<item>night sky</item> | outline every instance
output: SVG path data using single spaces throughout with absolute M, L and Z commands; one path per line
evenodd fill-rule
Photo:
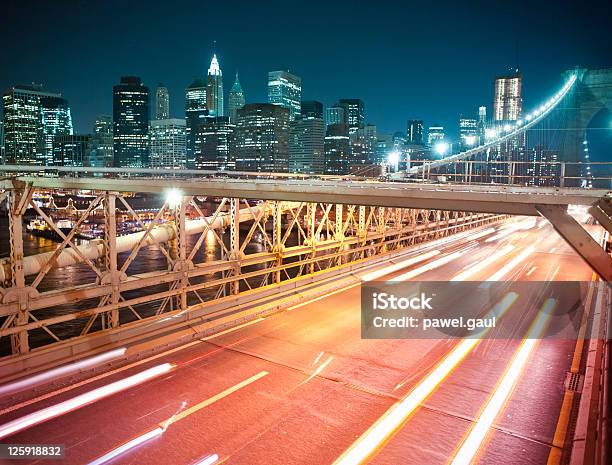
M 162 81 L 170 90 L 171 116 L 184 118 L 184 89 L 195 77 L 205 77 L 215 39 L 227 94 L 238 69 L 248 102 L 267 101 L 267 71 L 286 68 L 303 78 L 303 99 L 317 99 L 328 105 L 340 98 L 362 98 L 366 104 L 366 120 L 377 125 L 380 132 L 405 131 L 407 118 L 424 118 L 425 125 L 442 124 L 455 133 L 459 114 L 475 115 L 480 104 L 492 108 L 494 77 L 518 62 L 524 79 L 524 108 L 529 111 L 561 86 L 560 72 L 578 65 L 591 68 L 612 66 L 611 15 L 604 2 L 497 1 L 481 2 L 455 1 L 386 2 L 294 1 L 237 2 L 220 0 L 191 2 L 47 1 L 35 2 L 4 0 L 1 13 L 0 89 L 19 83 L 42 82 L 47 90 L 61 92 L 70 101 L 76 133 L 90 132 L 96 115 L 112 113 L 112 87 L 122 75 L 139 75 L 152 90 Z

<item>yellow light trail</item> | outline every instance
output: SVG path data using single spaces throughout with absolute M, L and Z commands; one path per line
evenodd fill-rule
M 463 339 L 438 365 L 431 373 L 427 376 L 404 398 L 396 403 L 363 434 L 335 461 L 333 465 L 356 465 L 364 462 L 391 437 L 394 433 L 435 389 L 453 370 L 461 361 L 478 343 L 480 339 Z M 518 294 L 510 292 L 492 308 L 490 313 L 498 317 L 504 314 L 518 298 Z
M 545 302 L 531 327 L 499 384 L 471 430 L 450 465 L 467 465 L 471 464 L 495 419 L 503 408 L 513 389 L 530 355 L 537 343 L 539 337 L 541 337 L 551 317 L 551 313 L 557 304 L 556 299 L 548 298 Z

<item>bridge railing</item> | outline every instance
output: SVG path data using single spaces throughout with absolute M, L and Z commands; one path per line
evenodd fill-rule
M 403 180 L 415 182 L 445 182 L 457 184 L 504 184 L 522 186 L 604 188 L 610 188 L 612 184 L 612 162 L 589 162 L 529 161 L 473 160 L 466 160 L 456 161 L 440 167 L 431 167 L 431 161 L 411 161 L 410 166 L 423 166 L 419 175 L 405 176 Z

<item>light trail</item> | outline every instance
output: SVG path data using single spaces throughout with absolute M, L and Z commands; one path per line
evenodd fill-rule
M 442 253 L 438 250 L 434 250 L 413 258 L 399 262 L 384 268 L 367 274 L 361 277 L 362 281 L 370 281 L 375 280 L 381 277 L 389 274 L 417 263 L 439 255 Z
M 383 445 L 434 390 L 473 349 L 481 339 L 474 338 L 472 339 L 463 339 L 437 366 L 432 372 L 428 375 L 405 397 L 396 403 L 363 434 L 335 461 L 333 465 L 354 465 L 364 463 L 379 448 Z M 518 298 L 518 294 L 510 292 L 490 310 L 490 314 L 500 316 L 504 314 Z
M 433 270 L 453 261 L 461 257 L 464 253 L 473 248 L 474 247 L 468 247 L 468 248 L 452 253 L 446 256 L 440 258 L 429 263 L 425 265 L 400 275 L 392 279 L 391 281 L 403 281 L 411 279 L 426 272 Z
M 501 281 L 503 277 L 509 273 L 513 269 L 535 251 L 535 244 L 528 247 L 522 252 L 486 280 L 489 281 Z
M 15 392 L 41 384 L 44 382 L 82 370 L 89 368 L 93 366 L 119 358 L 125 355 L 126 349 L 125 347 L 106 352 L 74 363 L 69 364 L 37 374 L 27 378 L 5 384 L 0 387 L 0 396 Z
M 216 454 L 212 454 L 214 455 L 209 456 L 198 462 L 193 465 L 212 465 L 218 461 L 220 457 Z
M 515 354 L 514 358 L 492 396 L 454 458 L 450 465 L 467 465 L 471 464 L 495 419 L 503 408 L 513 389 L 526 363 L 538 340 L 542 335 L 551 317 L 551 313 L 557 303 L 555 299 L 549 298 L 545 302 L 539 313 L 518 350 Z
M 494 262 L 511 252 L 516 248 L 511 245 L 507 245 L 496 253 L 477 263 L 457 275 L 450 280 L 453 281 L 463 281 L 484 269 Z
M 112 383 L 77 396 L 73 398 L 32 413 L 20 418 L 11 421 L 0 426 L 0 439 L 35 425 L 41 423 L 97 401 L 101 399 L 130 388 L 168 372 L 175 366 L 171 364 L 165 363 L 154 367 L 124 379 Z
M 127 451 L 132 449 L 151 439 L 157 437 L 164 432 L 160 426 L 133 439 L 110 451 L 104 455 L 89 463 L 88 465 L 101 465 L 108 462 Z

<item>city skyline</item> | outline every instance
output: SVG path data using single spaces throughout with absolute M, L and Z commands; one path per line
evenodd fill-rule
M 486 105 L 492 113 L 493 78 L 518 63 L 524 78 L 524 106 L 537 105 L 538 97 L 558 84 L 560 72 L 578 65 L 592 67 L 605 66 L 608 38 L 603 33 L 600 40 L 580 40 L 580 32 L 587 26 L 576 19 L 574 27 L 561 32 L 572 16 L 572 5 L 560 4 L 554 13 L 559 18 L 558 25 L 542 22 L 540 27 L 516 40 L 495 37 L 477 42 L 468 59 L 451 56 L 453 47 L 441 48 L 436 61 L 431 58 L 431 52 L 443 45 L 434 36 L 434 28 L 447 26 L 456 7 L 444 4 L 442 14 L 418 24 L 416 20 L 403 39 L 393 27 L 401 17 L 424 17 L 425 11 L 418 6 L 379 5 L 380 11 L 372 12 L 370 6 L 350 20 L 357 25 L 366 21 L 366 14 L 371 12 L 373 33 L 367 33 L 368 42 L 357 53 L 339 44 L 322 49 L 320 40 L 300 41 L 299 53 L 292 53 L 293 38 L 278 42 L 273 34 L 261 33 L 250 36 L 253 31 L 252 22 L 262 14 L 247 8 L 234 17 L 237 34 L 231 34 L 224 28 L 212 27 L 178 53 L 170 53 L 169 48 L 178 43 L 180 35 L 172 36 L 185 14 L 182 9 L 173 12 L 175 20 L 162 38 L 156 40 L 160 53 L 160 60 L 136 33 L 143 27 L 137 22 L 125 31 L 125 43 L 120 47 L 112 36 L 109 44 L 77 64 L 72 59 L 68 65 L 68 31 L 60 31 L 48 42 L 37 40 L 49 34 L 48 24 L 38 17 L 33 20 L 41 23 L 36 34 L 25 37 L 18 26 L 21 22 L 13 21 L 1 34 L 23 39 L 24 46 L 33 51 L 16 63 L 13 55 L 5 54 L 0 59 L 6 72 L 0 78 L 3 89 L 12 85 L 43 82 L 47 91 L 61 93 L 71 103 L 76 133 L 90 132 L 96 116 L 112 113 L 111 89 L 121 75 L 137 75 L 152 89 L 159 82 L 166 83 L 170 96 L 170 117 L 178 117 L 182 115 L 184 90 L 194 78 L 205 78 L 215 38 L 217 42 L 215 49 L 226 76 L 225 89 L 230 88 L 233 74 L 238 70 L 248 102 L 267 102 L 266 78 L 269 71 L 287 69 L 303 79 L 302 100 L 320 100 L 327 106 L 342 98 L 360 98 L 366 102 L 367 121 L 376 124 L 380 132 L 404 131 L 407 119 L 423 119 L 426 125 L 439 124 L 456 133 L 458 114 L 476 116 L 479 105 Z M 479 13 L 459 24 L 451 24 L 451 31 L 462 32 L 460 42 L 487 35 L 485 30 L 471 31 L 468 26 L 483 24 L 500 13 L 490 6 L 479 9 Z M 530 7 L 535 14 L 528 16 L 522 6 L 498 23 L 500 30 L 507 31 L 516 15 L 529 23 L 536 21 L 545 6 L 536 3 Z M 316 20 L 323 24 L 347 25 L 346 17 L 318 12 L 305 12 L 299 23 Z M 56 66 L 34 66 L 30 61 L 43 55 L 49 46 L 54 47 Z M 380 66 L 379 74 L 385 85 L 377 85 L 363 73 L 371 67 L 371 59 Z M 560 50 L 550 50 L 543 58 L 541 50 L 558 37 L 573 44 Z M 99 7 L 99 17 L 92 26 L 92 36 L 106 16 L 112 13 L 108 7 Z M 69 2 L 57 8 L 63 13 L 78 12 L 83 6 Z M 126 16 L 112 30 L 121 30 L 136 13 L 127 6 Z M 215 5 L 207 9 L 222 17 L 230 13 L 224 6 Z M 203 14 L 199 9 L 185 7 L 192 15 L 190 22 Z M 416 44 L 409 39 L 424 29 L 426 33 Z M 142 14 L 147 18 L 157 17 L 152 6 Z M 596 37 L 602 32 L 596 27 L 589 27 L 589 34 Z M 383 17 L 389 22 L 385 29 L 375 21 Z M 82 79 L 96 74 L 95 86 Z M 76 45 L 76 52 L 91 39 L 86 39 Z M 288 25 L 278 25 L 279 32 L 286 32 Z M 8 5 L 9 11 L 17 5 Z

